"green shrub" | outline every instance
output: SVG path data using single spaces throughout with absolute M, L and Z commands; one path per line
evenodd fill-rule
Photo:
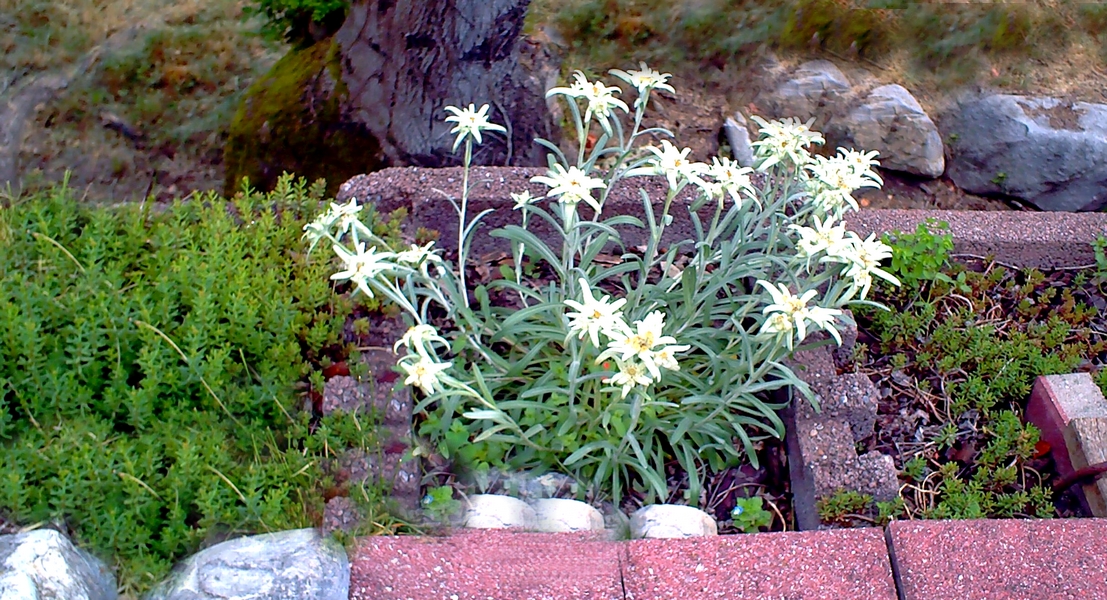
M 883 242 L 892 246 L 892 260 L 890 272 L 902 282 L 904 291 L 915 290 L 922 284 L 936 280 L 951 282 L 949 278 L 943 271 L 949 264 L 949 258 L 954 246 L 948 223 L 929 218 L 926 223 L 919 223 L 914 233 L 896 232 L 882 236 Z
M 337 31 L 344 20 L 349 7 L 349 0 L 254 0 L 255 6 L 246 14 L 261 14 L 266 20 L 263 31 L 274 38 L 281 39 L 298 46 L 306 46 Z
M 331 484 L 320 463 L 329 451 L 372 443 L 372 424 L 342 415 L 311 424 L 293 387 L 312 369 L 303 357 L 326 345 L 341 344 L 342 308 L 333 306 L 324 262 L 304 263 L 299 252 L 302 221 L 318 209 L 319 195 L 285 178 L 272 195 L 243 194 L 228 202 L 211 194 L 175 204 L 163 211 L 151 207 L 83 208 L 62 188 L 0 210 L 0 446 L 5 468 L 0 476 L 0 515 L 20 523 L 54 522 L 72 529 L 76 542 L 115 563 L 123 589 L 138 592 L 160 579 L 174 562 L 214 535 L 312 526 L 321 517 L 322 488 Z

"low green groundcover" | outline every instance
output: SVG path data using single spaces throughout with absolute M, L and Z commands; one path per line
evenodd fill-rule
M 47 523 L 69 527 L 77 543 L 114 563 L 124 592 L 139 593 L 161 578 L 177 560 L 221 535 L 302 527 L 318 523 L 322 507 L 321 488 L 331 485 L 321 466 L 329 451 L 369 443 L 365 422 L 341 416 L 314 423 L 301 409 L 296 384 L 307 379 L 321 348 L 341 346 L 341 328 L 350 306 L 336 306 L 324 261 L 304 262 L 301 239 L 303 220 L 318 211 L 320 186 L 310 190 L 285 178 L 273 194 L 241 194 L 230 202 L 214 196 L 195 197 L 168 207 L 83 208 L 64 188 L 0 206 L 0 456 L 0 517 L 24 526 Z

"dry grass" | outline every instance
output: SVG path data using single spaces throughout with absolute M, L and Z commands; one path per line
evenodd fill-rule
M 89 65 L 87 72 L 78 73 L 64 95 L 40 111 L 21 153 L 25 186 L 32 188 L 59 180 L 72 169 L 71 183 L 99 199 L 137 199 L 149 193 L 167 197 L 198 189 L 216 189 L 222 185 L 222 147 L 235 102 L 254 79 L 271 65 L 284 49 L 258 36 L 260 22 L 244 19 L 245 0 L 0 0 L 0 79 L 0 95 L 36 75 L 57 70 L 76 72 L 79 65 Z
M 987 85 L 1024 93 L 1050 94 L 1088 101 L 1104 101 L 1107 95 L 1107 4 L 1056 0 L 1020 2 L 938 2 L 894 0 L 686 0 L 674 3 L 667 0 L 534 0 L 528 27 L 556 31 L 571 45 L 569 68 L 590 65 L 598 70 L 638 60 L 648 60 L 675 71 L 702 74 L 704 66 L 741 65 L 760 48 L 771 47 L 787 62 L 816 56 L 865 68 L 883 80 L 900 82 L 935 100 L 953 88 L 969 85 Z

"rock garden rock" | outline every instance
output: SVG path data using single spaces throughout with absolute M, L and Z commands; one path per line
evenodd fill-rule
M 852 95 L 851 84 L 844 74 L 831 62 L 823 60 L 804 63 L 797 67 L 786 80 L 769 93 L 760 95 L 755 104 L 769 110 L 772 116 L 781 118 L 794 117 L 805 120 L 816 116 L 816 129 L 825 124 L 834 113 L 841 102 Z
M 741 167 L 754 167 L 754 155 L 750 133 L 747 120 L 740 112 L 736 112 L 732 117 L 727 118 L 724 124 L 724 133 L 731 150 L 732 159 L 738 162 Z
M 168 580 L 152 591 L 146 600 L 213 600 L 232 599 L 273 600 L 295 598 L 310 598 L 320 600 L 347 600 L 349 592 L 350 572 L 346 553 L 335 540 L 322 537 L 315 529 L 301 529 L 241 538 L 217 544 L 194 555 L 176 568 Z
M 690 506 L 665 504 L 645 506 L 638 510 L 631 516 L 630 523 L 631 537 L 635 539 L 650 538 L 680 538 L 714 536 L 718 535 L 717 525 L 715 519 L 703 511 Z
M 547 498 L 563 498 L 576 496 L 577 488 L 577 483 L 569 476 L 557 473 L 506 472 L 501 470 L 491 470 L 475 478 L 472 483 L 476 484 L 477 488 L 489 494 L 499 494 L 513 496 L 529 502 Z
M 1065 102 L 1054 98 L 993 94 L 964 99 L 949 116 L 946 134 L 956 139 L 950 146 L 949 176 L 957 186 L 971 193 L 1003 195 L 1024 201 L 1044 210 L 1072 211 L 1097 209 L 1107 205 L 1107 105 Z
M 935 124 L 907 89 L 895 84 L 876 87 L 854 108 L 836 121 L 836 125 L 845 129 L 853 148 L 876 152 L 883 168 L 931 178 L 940 177 L 945 169 L 944 149 L 941 136 Z
M 118 597 L 115 578 L 105 564 L 83 550 L 77 548 L 61 533 L 47 528 L 17 534 L 0 536 L 0 598 L 8 600 L 113 600 Z
M 462 519 L 462 526 L 475 529 L 499 529 L 518 528 L 528 530 L 537 529 L 538 519 L 535 509 L 521 500 L 507 496 L 488 494 L 468 496 L 466 509 Z
M 543 532 L 555 533 L 587 531 L 599 531 L 604 529 L 604 519 L 599 510 L 581 501 L 566 499 L 550 498 L 534 501 L 531 505 L 536 514 L 536 530 Z
M 943 141 L 935 124 L 908 90 L 899 85 L 882 85 L 866 92 L 867 84 L 856 86 L 830 61 L 820 60 L 801 64 L 788 75 L 773 75 L 780 81 L 756 97 L 755 105 L 765 109 L 771 118 L 816 119 L 813 127 L 823 133 L 829 148 L 844 147 L 878 152 L 881 168 L 926 177 L 939 177 L 945 169 Z M 869 81 L 872 76 L 862 75 L 860 80 Z

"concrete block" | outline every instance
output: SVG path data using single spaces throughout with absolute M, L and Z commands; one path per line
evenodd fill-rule
M 1107 401 L 1088 372 L 1038 377 L 1032 390 L 1025 417 L 1041 430 L 1041 439 L 1049 444 L 1059 478 L 1069 477 L 1078 469 L 1107 460 L 1107 436 L 1100 434 L 1101 428 L 1107 427 Z M 1081 500 L 1094 515 L 1107 518 L 1107 506 L 1104 501 L 1107 484 L 1083 485 Z M 1080 421 L 1079 432 L 1073 429 L 1073 423 Z

